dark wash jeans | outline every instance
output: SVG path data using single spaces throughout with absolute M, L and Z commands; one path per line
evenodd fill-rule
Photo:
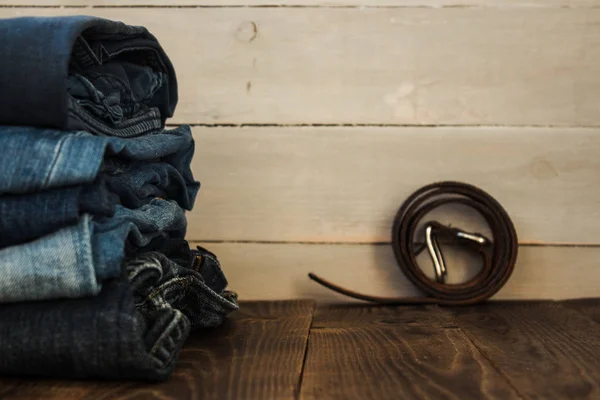
M 59 17 L 27 17 L 0 19 L 0 60 L 6 60 L 0 64 L 0 124 L 52 127 L 69 130 L 83 129 L 95 134 L 111 136 L 132 137 L 159 130 L 164 126 L 165 119 L 172 116 L 177 102 L 177 82 L 172 64 L 156 39 L 146 28 L 89 16 L 63 16 Z
M 215 327 L 221 325 L 226 314 L 237 309 L 237 294 L 226 290 L 228 283 L 215 254 L 199 246 L 196 250 L 190 250 L 188 242 L 182 239 L 171 239 L 159 242 L 158 250 L 147 251 L 135 260 L 127 264 L 126 270 L 130 280 L 136 289 L 136 304 L 137 308 L 147 314 L 162 304 L 169 304 L 173 307 L 180 310 L 190 321 L 192 328 L 200 328 Z M 168 264 L 169 268 L 164 267 Z
M 31 194 L 19 195 L 0 195 L 0 248 L 29 241 L 51 233 L 67 226 L 76 224 L 85 213 L 97 216 L 110 217 L 114 215 L 118 197 L 114 194 L 110 193 L 104 181 L 100 180 L 92 184 L 88 185 L 49 190 Z
M 192 209 L 199 186 L 194 179 L 188 166 L 181 171 L 167 162 L 133 162 L 122 160 L 110 159 L 105 162 L 98 179 L 92 184 L 47 190 L 21 195 L 0 195 L 0 249 L 9 245 L 15 245 L 38 238 L 79 222 L 83 214 L 89 214 L 93 217 L 113 216 L 118 203 L 130 209 L 137 209 L 148 204 L 157 197 L 176 201 L 179 206 L 188 210 Z
M 127 276 L 107 282 L 98 296 L 71 300 L 58 300 L 0 305 L 0 375 L 11 375 L 66 378 L 134 379 L 152 381 L 166 380 L 173 371 L 181 348 L 191 329 L 216 327 L 221 324 L 227 315 L 238 308 L 235 294 L 224 290 L 227 282 L 214 255 L 203 249 L 190 251 L 185 244 L 170 252 L 172 259 L 157 251 L 147 252 L 128 262 L 125 267 Z
M 194 180 L 189 164 L 179 170 L 171 164 L 164 162 L 148 162 L 144 161 L 132 162 L 125 162 L 114 159 L 106 160 L 102 169 L 102 175 L 111 193 L 118 195 L 120 203 L 129 208 L 138 208 L 157 197 L 165 198 L 176 201 L 183 209 L 192 210 L 197 193 L 200 187 L 200 183 Z

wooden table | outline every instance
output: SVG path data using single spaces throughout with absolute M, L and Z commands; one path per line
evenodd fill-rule
M 600 298 L 562 302 L 497 302 L 462 308 L 446 308 L 431 306 L 388 307 L 353 305 L 316 307 L 313 301 L 250 302 L 242 304 L 242 308 L 221 328 L 193 333 L 182 352 L 177 369 L 167 382 L 159 384 L 0 379 L 1 399 L 278 399 L 409 399 L 554 398 L 600 398 Z

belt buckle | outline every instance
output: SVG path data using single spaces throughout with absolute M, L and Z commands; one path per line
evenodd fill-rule
M 448 227 L 436 221 L 431 221 L 425 224 L 425 236 L 426 246 L 433 263 L 435 276 L 438 283 L 445 284 L 447 276 L 447 270 L 445 261 L 441 249 L 437 240 L 438 235 L 443 235 L 454 241 L 461 243 L 470 247 L 474 247 L 480 251 L 483 246 L 489 245 L 492 242 L 482 234 L 471 232 L 467 232 L 461 229 Z

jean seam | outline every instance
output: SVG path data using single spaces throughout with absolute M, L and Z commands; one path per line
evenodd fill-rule
M 61 152 L 64 145 L 67 140 L 68 136 L 65 135 L 60 138 L 54 155 L 54 159 L 53 159 L 47 175 L 42 184 L 42 188 L 46 188 L 48 186 L 49 182 L 54 174 L 56 166 L 60 157 Z
M 88 282 L 92 287 L 90 288 L 92 293 L 97 293 L 100 286 L 96 278 L 96 272 L 94 263 L 93 258 L 92 237 L 93 233 L 91 225 L 91 219 L 89 215 L 85 214 L 82 219 L 83 219 L 83 227 L 84 225 L 83 234 L 84 238 L 83 243 L 79 243 L 77 247 L 83 250 L 82 258 L 84 259 L 84 265 L 88 266 L 89 270 L 88 269 L 89 277 L 90 281 Z
M 190 281 L 195 280 L 199 280 L 195 277 L 190 275 L 191 276 L 173 278 L 164 283 L 159 285 L 157 288 L 144 298 L 144 301 L 137 303 L 141 306 L 144 306 L 148 303 L 152 303 L 156 297 L 161 297 L 163 302 L 169 304 L 163 297 L 163 292 L 176 284 L 181 283 L 187 287 L 191 285 Z M 184 295 L 188 292 L 184 291 Z
M 187 318 L 182 313 L 177 310 L 174 310 L 174 317 L 167 326 L 167 328 L 159 338 L 155 342 L 152 346 L 149 353 L 152 357 L 157 358 L 155 354 L 160 348 L 164 348 L 164 341 L 171 339 L 174 343 L 173 337 L 175 333 L 174 330 L 176 329 L 180 329 L 180 323 L 182 322 L 182 318 Z M 173 358 L 169 356 L 169 361 L 165 362 L 165 366 Z M 172 355 L 176 352 L 170 352 Z
M 158 111 L 156 108 L 150 108 L 142 118 L 140 116 L 132 118 L 134 121 L 127 120 L 127 125 L 122 127 L 113 128 L 97 120 L 83 109 L 80 109 L 74 100 L 75 108 L 71 107 L 68 112 L 70 116 L 75 118 L 84 123 L 89 131 L 94 134 L 124 138 L 138 137 L 147 134 L 160 131 L 163 127 L 162 120 Z

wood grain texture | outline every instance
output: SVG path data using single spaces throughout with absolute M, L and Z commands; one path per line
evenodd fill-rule
M 599 5 L 597 0 L 546 0 L 542 2 L 534 0 L 0 0 L 0 5 L 15 6 L 104 6 L 126 7 L 131 6 L 148 6 L 152 7 L 163 6 L 184 6 L 188 7 L 199 6 L 244 6 L 257 7 L 269 5 L 277 6 L 336 7 L 342 6 L 373 7 L 383 6 L 388 7 L 477 7 L 485 6 L 498 8 L 509 7 L 533 7 L 537 8 L 552 7 L 591 7 Z
M 1 8 L 0 16 L 92 14 L 148 27 L 159 39 L 174 62 L 180 85 L 179 105 L 174 119 L 176 123 L 238 124 L 249 123 L 299 124 L 314 123 L 340 124 L 463 125 L 600 125 L 600 8 L 513 8 L 501 9 L 481 7 L 417 8 L 289 8 L 269 7 L 247 8 L 175 8 Z
M 577 312 L 553 303 L 490 303 L 475 307 L 454 309 L 458 324 L 492 364 L 498 368 L 524 398 L 533 399 L 597 399 L 600 395 L 600 325 Z
M 585 315 L 593 320 L 598 323 L 600 323 L 600 298 L 586 298 L 584 299 L 574 299 L 561 302 L 561 306 L 575 310 Z M 600 289 L 598 294 L 600 296 Z
M 487 303 L 471 307 L 445 308 L 434 306 L 372 307 L 344 305 L 319 307 L 314 315 L 307 348 L 307 334 L 315 305 L 308 301 L 243 304 L 242 310 L 223 328 L 193 335 L 187 344 L 176 372 L 167 383 L 150 385 L 127 382 L 66 382 L 43 380 L 0 379 L 0 398 L 7 400 L 58 399 L 62 400 L 183 399 L 399 399 L 511 399 L 598 398 L 600 339 L 600 325 L 584 315 L 597 315 L 600 299 L 560 302 L 509 302 Z M 300 379 L 303 352 L 306 356 Z
M 335 307 L 316 310 L 311 332 L 303 377 L 301 399 L 440 399 L 514 399 L 518 397 L 508 383 L 480 353 L 477 349 L 443 311 L 436 307 L 401 307 L 397 308 L 367 307 L 341 308 Z
M 193 163 L 194 174 L 202 183 L 195 210 L 189 214 L 188 240 L 222 240 L 280 241 L 293 242 L 389 242 L 393 219 L 402 202 L 421 186 L 440 180 L 456 180 L 472 183 L 487 191 L 505 207 L 516 225 L 520 243 L 600 244 L 600 187 L 597 180 L 600 175 L 600 129 L 518 128 L 319 128 L 213 128 L 193 127 L 196 151 Z M 465 208 L 454 209 L 442 208 L 428 216 L 469 230 L 486 232 L 478 215 Z
M 201 243 L 216 253 L 221 261 L 231 287 L 238 292 L 243 299 L 253 300 L 264 299 L 269 300 L 299 298 L 313 298 L 324 303 L 336 303 L 352 301 L 316 284 L 306 276 L 310 271 L 341 285 L 365 293 L 386 296 L 413 296 L 419 293 L 398 269 L 391 247 L 387 245 L 371 246 L 367 245 L 250 244 L 236 243 Z M 519 257 L 512 277 L 494 299 L 563 299 L 600 296 L 598 285 L 598 261 L 600 257 L 600 248 L 542 247 L 523 247 L 519 248 Z M 463 258 L 463 253 L 455 253 L 444 248 L 449 274 L 449 283 L 459 282 L 474 274 L 480 266 L 478 262 Z M 432 274 L 433 266 L 426 255 L 418 260 L 426 273 Z
M 0 396 L 3 400 L 18 399 L 94 400 L 149 399 L 205 400 L 212 399 L 296 399 L 299 388 L 300 377 L 314 306 L 313 301 L 288 301 L 284 302 L 257 302 L 243 303 L 239 311 L 222 327 L 208 331 L 192 333 L 182 351 L 175 371 L 167 382 L 153 385 L 124 382 L 81 382 L 17 380 L 4 379 L 0 381 Z

